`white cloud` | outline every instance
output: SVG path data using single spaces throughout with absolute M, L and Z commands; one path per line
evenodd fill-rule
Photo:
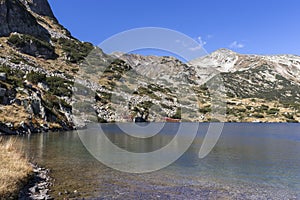
M 189 46 L 192 46 L 187 44 L 183 41 L 179 40 L 180 39 L 175 40 L 175 42 L 182 45 L 182 46 L 187 48 L 188 46 L 189 48 L 188 49 L 191 51 L 197 51 L 202 49 L 207 43 L 206 40 L 205 42 L 201 36 L 196 37 L 198 38 L 194 38 L 198 44 L 197 44 L 195 45 L 194 43 L 192 44 L 196 46 L 189 47 Z M 211 35 L 210 37 L 212 37 Z
M 214 38 L 212 37 L 214 36 L 210 34 L 206 36 L 208 40 L 209 39 Z
M 195 51 L 203 49 L 201 48 L 203 47 L 199 45 L 194 47 L 189 48 L 190 51 Z
M 185 43 L 186 42 L 178 39 L 176 40 L 175 41 L 175 42 L 183 46 L 184 47 L 185 47 L 189 46 Z
M 207 43 L 207 42 L 203 40 L 201 36 L 200 35 L 197 39 L 199 43 L 200 46 L 202 47 L 206 45 Z
M 201 50 L 207 43 L 207 42 L 203 40 L 201 36 L 198 36 L 196 40 L 198 43 L 198 45 L 194 47 L 190 47 L 189 49 L 190 51 L 194 51 Z
M 232 42 L 229 46 L 229 48 L 234 49 L 240 49 L 245 47 L 245 45 L 236 41 Z

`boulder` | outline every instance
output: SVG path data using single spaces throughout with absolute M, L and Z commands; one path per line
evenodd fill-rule
M 0 73 L 0 79 L 1 81 L 5 81 L 6 79 L 6 73 Z
M 4 97 L 6 93 L 6 89 L 4 88 L 0 88 L 0 97 Z

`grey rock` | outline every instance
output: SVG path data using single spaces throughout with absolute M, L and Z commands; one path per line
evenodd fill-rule
M 38 87 L 46 91 L 50 90 L 49 89 L 48 85 L 44 83 L 39 82 L 38 85 Z
M 0 36 L 9 36 L 11 33 L 16 32 L 31 35 L 35 37 L 40 38 L 44 40 L 49 41 L 50 37 L 50 35 L 47 30 L 38 23 L 36 19 L 26 8 L 19 0 L 0 0 Z
M 22 101 L 19 99 L 14 99 L 14 103 L 18 105 L 19 106 L 23 105 L 22 104 Z
M 5 96 L 6 92 L 6 89 L 4 88 L 0 88 L 0 97 L 1 97 Z
M 3 105 L 8 105 L 9 103 L 9 98 L 5 96 L 4 95 L 2 102 Z
M 0 73 L 0 79 L 1 81 L 5 81 L 6 79 L 6 73 Z
M 35 194 L 37 191 L 37 186 L 32 186 L 34 187 L 29 188 L 29 191 L 33 194 Z
M 35 115 L 38 115 L 40 112 L 41 111 L 41 107 L 39 99 L 33 99 L 31 103 L 32 110 Z
M 29 7 L 31 10 L 32 11 L 40 15 L 47 16 L 52 18 L 56 18 L 55 17 L 47 0 L 20 0 L 24 5 Z

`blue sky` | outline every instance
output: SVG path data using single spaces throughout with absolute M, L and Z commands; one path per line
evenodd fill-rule
M 198 41 L 200 40 L 208 52 L 214 51 L 220 48 L 229 48 L 240 53 L 261 54 L 293 54 L 300 55 L 300 1 L 296 0 L 283 0 L 281 1 L 271 0 L 163 0 L 49 0 L 53 10 L 59 22 L 69 29 L 74 36 L 83 41 L 88 41 L 97 45 L 106 39 L 120 32 L 135 28 L 146 27 L 160 27 L 172 29 L 181 32 Z

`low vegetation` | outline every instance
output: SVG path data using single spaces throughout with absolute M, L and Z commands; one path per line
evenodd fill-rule
M 86 58 L 88 55 L 93 49 L 94 48 L 92 44 L 90 43 L 85 42 L 81 42 L 77 40 L 73 39 L 74 40 L 64 38 L 60 38 L 58 41 L 58 42 L 61 46 L 66 56 L 68 61 L 72 63 L 78 63 Z
M 38 57 L 42 57 L 46 59 L 54 59 L 58 57 L 55 53 L 55 48 L 48 42 L 37 38 L 30 35 L 22 34 L 11 34 L 11 35 L 8 40 L 8 44 L 18 49 L 23 53 L 33 56 Z
M 26 184 L 30 177 L 32 172 L 32 168 L 29 163 L 27 159 L 14 147 L 18 146 L 17 141 L 13 139 L 7 140 L 0 138 L 0 161 L 1 159 L 0 166 L 0 199 L 17 199 L 20 189 Z

